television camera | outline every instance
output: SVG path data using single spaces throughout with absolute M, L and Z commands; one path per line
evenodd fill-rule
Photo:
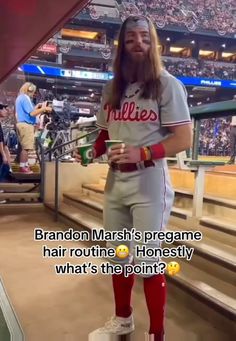
M 68 130 L 70 126 L 71 120 L 71 109 L 69 103 L 67 103 L 63 101 L 57 101 L 55 100 L 51 101 L 47 101 L 44 106 L 51 106 L 52 108 L 52 112 L 48 113 L 49 112 L 45 112 L 40 116 L 43 116 L 43 120 L 41 124 L 43 128 L 44 127 L 48 130 L 58 132 L 56 131 Z

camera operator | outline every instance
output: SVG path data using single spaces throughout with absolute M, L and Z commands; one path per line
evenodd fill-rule
M 22 85 L 19 91 L 18 97 L 17 97 L 15 105 L 16 109 L 17 131 L 22 149 L 20 156 L 20 172 L 30 174 L 33 172 L 29 169 L 28 162 L 28 152 L 34 149 L 34 134 L 36 122 L 36 117 L 44 112 L 49 113 L 53 110 L 50 106 L 42 105 L 44 104 L 40 103 L 35 106 L 32 101 L 34 95 L 36 91 L 36 87 L 33 83 L 27 82 Z

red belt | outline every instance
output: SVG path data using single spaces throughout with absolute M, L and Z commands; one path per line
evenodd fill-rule
M 151 160 L 147 160 L 142 162 L 135 164 L 137 163 L 127 163 L 121 164 L 113 163 L 112 162 L 110 166 L 112 170 L 116 171 L 125 172 L 130 172 L 139 170 L 150 167 L 154 167 L 155 165 L 155 163 Z

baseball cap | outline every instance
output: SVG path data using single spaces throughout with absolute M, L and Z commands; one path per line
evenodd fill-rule
M 0 103 L 0 110 L 1 110 L 8 107 L 8 105 L 3 105 L 5 104 Z

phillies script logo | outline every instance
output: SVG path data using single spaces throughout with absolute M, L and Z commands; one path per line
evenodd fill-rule
M 107 102 L 104 106 L 104 110 L 108 112 L 107 118 L 107 122 L 112 121 L 119 121 L 140 122 L 153 122 L 159 120 L 159 117 L 157 113 L 151 109 L 148 110 L 144 109 L 140 110 L 140 109 L 136 104 L 134 101 L 132 102 L 124 102 L 120 110 L 116 110 L 111 108 L 111 107 Z

